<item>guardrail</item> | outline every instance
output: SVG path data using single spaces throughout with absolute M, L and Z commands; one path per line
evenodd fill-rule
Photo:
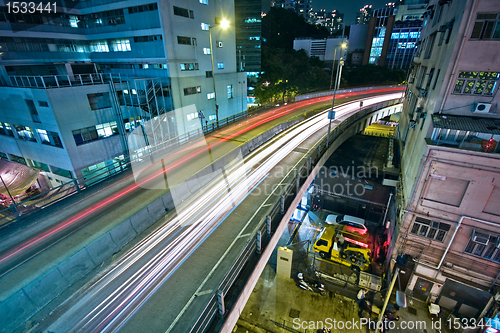
M 265 218 L 261 220 L 259 224 L 252 233 L 253 235 L 238 255 L 238 256 L 226 273 L 223 279 L 203 310 L 199 314 L 198 319 L 193 323 L 189 332 L 205 332 L 213 323 L 218 314 L 221 323 L 226 312 L 222 313 L 221 309 L 227 309 L 231 307 L 232 303 L 231 299 L 233 294 L 239 292 L 235 286 L 235 281 L 239 279 L 246 268 L 254 267 L 255 263 L 263 249 L 269 242 L 285 213 L 288 209 L 302 186 L 327 149 L 327 137 L 312 148 L 304 158 L 304 163 L 296 169 L 300 171 L 290 181 L 280 197 L 268 211 Z M 377 110 L 390 106 L 401 103 L 403 99 L 396 99 L 368 107 L 362 108 L 356 113 L 338 125 L 334 130 L 330 136 L 330 141 L 328 146 L 335 141 L 346 128 L 361 118 Z
M 119 162 L 114 162 L 119 164 L 110 170 L 108 166 L 95 170 L 90 178 L 84 177 L 79 177 L 61 185 L 19 202 L 14 203 L 9 207 L 0 210 L 0 229 L 4 228 L 12 223 L 17 221 L 21 216 L 26 217 L 40 209 L 48 207 L 103 181 L 129 169 L 134 159 L 127 158 Z M 178 136 L 156 145 L 146 147 L 139 158 L 165 148 L 183 144 L 202 135 L 208 134 L 232 123 L 248 117 L 256 113 L 254 111 L 251 115 L 247 110 L 206 125 L 199 129 Z M 122 80 L 122 77 L 116 77 L 106 74 L 93 74 L 97 77 L 91 81 L 95 84 L 105 83 L 111 80 Z M 300 100 L 332 95 L 333 91 L 324 92 L 297 96 L 296 101 Z M 355 92 L 373 89 L 376 87 L 366 87 L 364 88 L 346 89 L 337 92 Z M 389 88 L 398 86 L 384 86 L 376 88 Z M 45 88 L 42 84 L 39 88 Z M 35 85 L 40 85 L 40 83 L 35 83 Z
M 358 88 L 348 88 L 340 90 L 338 90 L 334 93 L 339 94 L 353 92 L 357 92 L 374 89 L 379 88 L 379 89 L 390 88 L 397 88 L 402 86 L 393 85 L 389 85 L 389 86 L 366 87 Z M 311 93 L 297 96 L 295 97 L 295 101 L 299 101 L 308 99 L 333 95 L 334 91 L 330 90 L 331 91 L 324 91 L 315 93 Z

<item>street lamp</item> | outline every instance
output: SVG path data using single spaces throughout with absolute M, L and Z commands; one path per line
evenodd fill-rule
M 212 38 L 211 29 L 216 26 L 220 26 L 221 28 L 225 29 L 229 27 L 229 21 L 225 19 L 222 19 L 218 24 L 216 19 L 216 23 L 212 26 L 211 24 L 209 27 L 209 32 L 210 50 L 211 58 L 212 74 L 214 91 L 215 111 L 217 126 L 219 118 L 218 115 L 218 111 L 219 107 L 217 103 L 217 99 L 216 86 L 215 79 L 214 62 L 213 53 Z
M 334 105 L 336 94 L 336 90 L 340 87 L 341 72 L 344 61 L 343 58 L 343 51 L 339 57 L 339 61 L 337 67 L 336 77 L 335 81 L 333 94 L 331 112 L 330 110 L 328 115 L 329 121 L 329 123 L 327 137 L 327 142 L 326 146 L 328 149 L 329 145 L 329 139 L 331 128 L 331 123 L 335 116 L 333 109 L 334 109 Z M 346 49 L 348 44 L 342 41 L 341 47 L 342 51 Z M 335 47 L 334 56 L 334 63 L 335 61 L 336 54 L 337 48 L 338 46 Z M 333 67 L 335 66 L 332 66 L 332 79 L 333 77 Z

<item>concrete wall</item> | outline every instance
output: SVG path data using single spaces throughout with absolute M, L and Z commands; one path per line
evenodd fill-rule
M 161 197 L 91 243 L 75 253 L 71 254 L 64 261 L 11 295 L 0 303 L 0 311 L 3 315 L 0 319 L 0 332 L 9 332 L 23 323 L 72 285 L 78 281 L 136 237 L 164 216 L 167 211 L 171 211 L 175 208 L 171 194 L 167 193 Z M 298 121 L 291 121 L 286 123 L 280 124 L 233 151 L 214 163 L 216 168 L 221 167 L 238 154 L 246 155 L 276 135 L 292 125 Z M 212 166 L 208 166 L 184 182 L 190 185 L 183 187 L 190 190 L 183 194 L 187 197 L 201 188 L 207 183 L 202 177 L 212 171 Z

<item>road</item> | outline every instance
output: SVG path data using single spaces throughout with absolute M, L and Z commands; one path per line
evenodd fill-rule
M 185 265 L 180 265 L 194 253 L 200 255 L 199 247 L 205 246 L 215 229 L 229 228 L 235 236 L 225 237 L 223 242 L 217 235 L 218 247 L 225 243 L 225 248 L 232 248 L 236 242 L 244 241 L 244 231 L 251 225 L 253 217 L 249 212 L 238 216 L 239 224 L 237 228 L 232 222 L 239 208 L 245 206 L 246 201 L 262 201 L 259 206 L 252 204 L 253 207 L 261 207 L 273 196 L 273 192 L 267 193 L 260 191 L 258 196 L 251 193 L 272 178 L 274 183 L 282 183 L 292 170 L 285 175 L 278 175 L 273 171 L 281 163 L 290 164 L 293 153 L 298 147 L 308 140 L 318 141 L 318 137 L 324 136 L 328 123 L 325 111 L 301 122 L 245 157 L 227 165 L 207 186 L 183 203 L 183 209 L 177 209 L 177 216 L 163 225 L 118 259 L 110 270 L 87 286 L 85 290 L 59 318 L 55 318 L 47 331 L 58 332 L 78 332 L 111 331 L 118 329 L 132 332 L 144 326 L 144 318 L 148 318 L 147 332 L 164 331 L 178 332 L 187 330 L 183 318 L 194 299 L 203 295 L 200 286 L 204 287 L 206 280 L 216 275 L 213 269 L 222 264 L 221 257 L 203 251 L 201 255 L 206 257 L 203 271 L 197 266 L 197 273 L 184 276 L 181 280 L 190 286 L 197 285 L 195 293 L 184 293 L 185 289 L 171 289 L 167 287 L 170 277 Z M 150 308 L 158 307 L 158 303 L 153 300 L 160 289 L 169 302 L 168 316 L 162 316 L 153 323 L 147 314 L 156 312 Z M 341 120 L 359 109 L 357 101 L 337 108 L 337 119 Z M 402 96 L 393 94 L 363 100 L 366 106 Z M 187 153 L 190 158 L 198 158 L 200 149 L 195 147 Z M 211 146 L 213 160 L 217 159 L 217 146 L 214 142 Z M 179 176 L 174 169 L 173 177 Z M 171 166 L 174 161 L 170 161 L 167 165 Z

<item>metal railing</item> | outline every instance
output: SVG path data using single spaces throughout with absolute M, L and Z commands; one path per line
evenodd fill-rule
M 90 85 L 107 84 L 111 82 L 118 83 L 123 82 L 121 75 L 115 75 L 103 73 L 96 73 L 92 74 L 84 74 L 62 75 L 38 76 L 9 76 L 10 82 L 4 82 L 8 86 L 16 87 L 35 88 L 43 89 L 56 88 Z
M 341 89 L 343 90 L 338 90 L 334 93 L 338 94 L 354 92 L 359 92 L 367 90 L 370 90 L 378 88 L 378 89 L 399 88 L 404 88 L 404 86 L 390 85 L 391 86 L 371 87 L 351 88 Z M 295 97 L 295 101 L 300 101 L 315 98 L 329 96 L 333 95 L 334 91 L 332 90 L 328 90 L 330 91 L 325 91 L 300 95 Z
M 212 323 L 219 313 L 219 320 L 223 321 L 225 313 L 220 313 L 220 308 L 218 300 L 218 293 L 224 296 L 231 295 L 231 291 L 236 287 L 234 283 L 247 266 L 254 264 L 262 250 L 269 242 L 274 232 L 277 228 L 283 215 L 288 209 L 302 186 L 327 149 L 327 139 L 326 137 L 310 149 L 308 154 L 303 157 L 304 162 L 296 169 L 300 171 L 292 178 L 283 191 L 280 197 L 268 211 L 266 215 L 254 230 L 251 237 L 248 241 L 224 276 L 218 287 L 203 310 L 199 313 L 198 318 L 191 326 L 190 332 L 205 332 Z M 349 126 L 361 118 L 373 112 L 386 107 L 401 103 L 402 99 L 396 99 L 360 109 L 360 110 L 342 122 L 335 128 L 330 136 L 330 144 L 334 142 L 343 132 Z M 230 308 L 231 302 L 227 303 L 225 298 L 224 304 L 226 309 Z

